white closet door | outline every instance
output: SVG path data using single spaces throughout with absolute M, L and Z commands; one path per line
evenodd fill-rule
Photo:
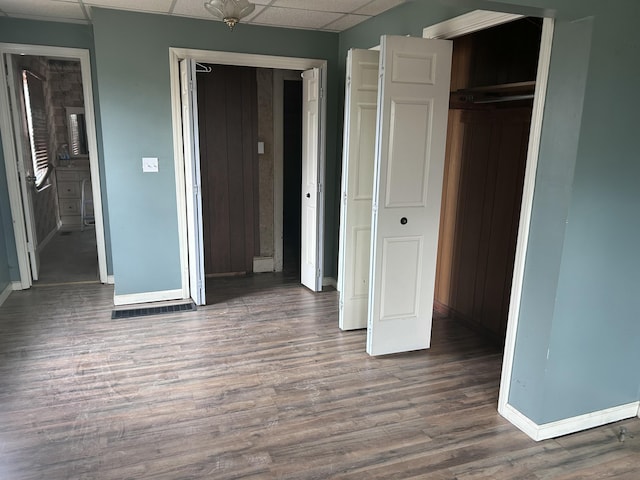
M 342 179 L 342 200 L 341 209 L 338 283 L 340 292 L 339 325 L 342 330 L 362 329 L 367 327 L 367 311 L 369 284 L 369 267 L 371 236 L 371 215 L 375 153 L 379 59 L 379 51 L 353 49 L 348 52 L 345 100 L 345 110 Z
M 381 39 L 379 92 L 378 97 L 378 126 L 372 214 L 371 256 L 367 343 L 367 352 L 373 356 L 428 348 L 430 343 L 439 221 L 443 175 L 450 80 L 452 41 L 386 36 Z
M 313 291 L 318 291 L 322 290 L 321 247 L 320 235 L 322 235 L 321 220 L 321 153 L 320 143 L 321 137 L 321 90 L 322 78 L 320 69 L 315 68 L 302 73 L 303 82 L 302 143 L 303 147 L 302 158 L 301 259 L 301 283 Z
M 27 117 L 22 72 L 16 65 L 15 57 L 6 55 L 7 77 L 10 94 L 14 135 L 16 140 L 17 167 L 19 174 L 19 182 L 23 205 L 24 220 L 32 281 L 38 281 L 40 261 L 38 246 L 36 218 L 34 207 L 34 198 L 36 194 L 35 183 L 36 179 L 35 175 L 29 138 L 24 130 L 24 125 L 27 121 Z M 32 77 L 39 83 L 43 82 L 36 77 Z M 42 86 L 37 95 L 42 96 Z
M 205 305 L 206 301 L 205 296 L 202 208 L 200 166 L 196 71 L 194 61 L 190 59 L 180 60 L 181 98 L 183 138 L 185 171 L 186 191 L 188 250 L 190 286 L 190 295 L 196 305 Z

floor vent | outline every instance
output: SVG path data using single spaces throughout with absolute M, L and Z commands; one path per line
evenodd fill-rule
M 111 318 L 114 319 L 118 319 L 165 314 L 197 310 L 196 305 L 192 302 L 187 303 L 153 307 L 147 307 L 128 309 L 113 310 Z

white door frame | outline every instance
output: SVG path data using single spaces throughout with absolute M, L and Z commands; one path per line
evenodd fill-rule
M 0 57 L 4 58 L 4 54 L 10 54 L 51 57 L 80 62 L 86 123 L 92 188 L 93 194 L 96 239 L 98 256 L 99 278 L 101 283 L 108 283 L 104 226 L 101 193 L 99 158 L 95 121 L 95 115 L 89 50 L 73 48 L 20 44 L 0 43 Z M 0 131 L 2 135 L 3 149 L 11 211 L 20 276 L 20 282 L 14 284 L 25 290 L 33 284 L 30 270 L 23 208 L 20 191 L 16 152 L 16 140 L 13 135 L 9 104 L 10 104 L 5 63 L 0 61 Z
M 554 19 L 544 17 L 543 24 L 529 140 L 528 147 L 518 233 L 508 317 L 498 404 L 499 413 L 523 430 L 523 423 L 517 411 L 508 405 L 510 385 L 523 284 L 525 262 L 528 243 L 536 175 L 541 137 L 544 108 L 549 74 L 554 26 Z M 523 17 L 523 15 L 518 15 L 478 10 L 423 29 L 423 37 L 449 39 L 502 24 Z
M 303 71 L 313 68 L 319 68 L 323 77 L 323 84 L 326 84 L 327 60 L 276 56 L 169 47 L 172 116 L 178 220 L 182 289 L 183 298 L 190 298 L 189 275 L 191 266 L 188 259 L 186 192 L 181 116 L 179 69 L 179 60 L 189 58 L 197 62 L 226 65 L 247 66 L 262 68 Z M 322 226 L 324 219 L 324 194 L 326 142 L 325 138 L 326 120 L 323 120 L 320 126 L 321 147 L 319 180 L 323 185 L 318 212 L 318 220 Z M 326 93 L 321 100 L 322 119 L 326 119 Z M 321 233 L 317 247 L 321 254 L 324 250 L 324 233 Z M 275 181 L 282 176 L 282 163 L 279 171 L 274 170 Z M 282 193 L 275 191 L 274 195 L 282 195 Z M 320 264 L 321 274 L 324 266 Z

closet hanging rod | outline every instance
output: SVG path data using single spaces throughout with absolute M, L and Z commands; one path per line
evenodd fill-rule
M 497 103 L 515 101 L 525 100 L 529 100 L 534 99 L 534 94 L 525 94 L 523 95 L 516 95 L 499 97 L 491 98 L 486 98 L 477 100 L 471 99 L 471 103 L 482 104 Z

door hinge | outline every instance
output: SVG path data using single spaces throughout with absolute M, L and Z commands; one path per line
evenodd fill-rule
M 322 193 L 322 184 L 318 184 L 318 193 Z
M 31 242 L 27 241 L 27 249 L 30 254 L 34 255 L 35 253 L 35 247 L 33 242 Z
M 192 92 L 193 92 L 194 89 L 193 80 L 189 80 L 189 91 Z
M 317 268 L 316 274 L 316 278 L 320 278 L 321 276 L 321 269 L 319 268 Z
M 320 99 L 323 99 L 324 97 L 324 88 L 321 87 L 320 90 L 319 95 L 320 93 Z

